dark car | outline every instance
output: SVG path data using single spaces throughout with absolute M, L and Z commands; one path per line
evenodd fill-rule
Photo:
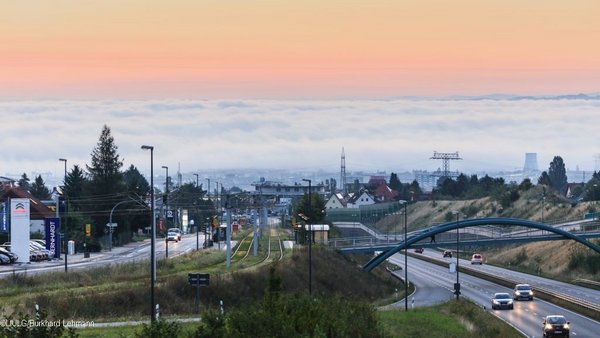
M 447 257 L 452 258 L 452 251 L 448 250 L 445 250 L 443 253 L 443 257 L 445 258 Z
M 5 264 L 10 264 L 11 262 L 10 263 L 10 258 L 8 256 L 0 255 L 0 264 L 4 265 Z
M 419 248 L 415 248 L 414 251 L 416 253 L 422 253 L 424 252 L 424 248 L 420 247 Z
M 564 316 L 560 315 L 549 315 L 544 318 L 543 325 L 542 334 L 543 332 L 543 337 L 549 338 L 558 337 L 564 337 L 568 338 L 570 335 L 570 322 L 568 322 Z
M 7 257 L 9 261 L 9 263 L 13 263 L 17 261 L 18 260 L 18 256 L 15 254 L 9 251 L 4 248 L 0 247 L 0 255 L 4 257 Z
M 533 292 L 530 285 L 528 284 L 517 284 L 514 289 L 513 292 L 513 299 L 515 300 L 519 300 L 523 299 L 528 300 L 533 300 Z
M 513 304 L 513 300 L 510 294 L 506 293 L 495 293 L 491 300 L 492 305 L 492 309 L 503 309 L 503 308 L 512 310 L 514 308 Z

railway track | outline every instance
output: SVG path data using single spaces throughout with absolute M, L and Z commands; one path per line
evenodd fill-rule
M 232 256 L 232 264 L 241 265 L 248 267 L 260 265 L 282 260 L 284 256 L 284 252 L 283 243 L 278 234 L 274 235 L 269 232 L 269 236 L 266 240 L 266 244 L 262 249 L 259 244 L 258 255 L 258 260 L 251 254 L 255 238 L 250 234 L 243 239 L 236 247 Z

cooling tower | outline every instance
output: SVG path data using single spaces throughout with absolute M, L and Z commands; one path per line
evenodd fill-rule
M 538 171 L 537 158 L 537 153 L 526 153 L 525 156 L 525 162 L 523 171 L 525 172 L 529 172 Z

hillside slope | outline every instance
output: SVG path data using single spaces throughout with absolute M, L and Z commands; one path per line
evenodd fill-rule
M 460 210 L 461 218 L 500 217 L 520 218 L 551 223 L 569 220 L 582 219 L 584 214 L 600 210 L 600 205 L 596 202 L 582 202 L 573 204 L 561 197 L 552 194 L 547 191 L 542 210 L 542 199 L 543 191 L 541 187 L 536 186 L 526 191 L 520 191 L 520 198 L 504 209 L 499 202 L 489 197 L 471 200 L 441 200 L 419 201 L 408 206 L 408 230 L 411 231 L 454 220 L 453 211 Z M 592 251 L 581 245 L 572 241 L 556 241 L 535 243 L 524 245 L 495 248 L 480 248 L 490 263 L 505 266 L 517 267 L 522 270 L 552 276 L 559 276 L 565 279 L 585 278 L 600 280 L 600 273 L 591 273 L 582 269 L 576 269 L 569 271 L 568 266 L 574 253 L 585 255 L 592 255 Z M 404 214 L 396 214 L 387 217 L 378 222 L 375 226 L 378 230 L 384 233 L 391 233 L 399 229 L 404 229 Z

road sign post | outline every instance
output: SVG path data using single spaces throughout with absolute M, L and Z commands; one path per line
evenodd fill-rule
M 189 273 L 188 276 L 188 283 L 192 286 L 196 286 L 196 298 L 195 305 L 197 309 L 198 313 L 199 313 L 200 304 L 199 300 L 200 294 L 200 287 L 203 286 L 208 286 L 210 281 L 210 274 L 204 273 Z

